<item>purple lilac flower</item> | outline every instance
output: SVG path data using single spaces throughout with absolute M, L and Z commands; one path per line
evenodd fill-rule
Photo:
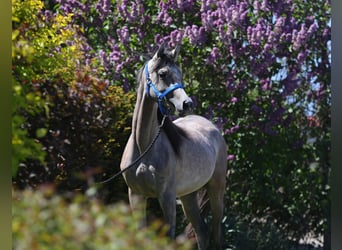
M 181 13 L 185 12 L 186 11 L 191 11 L 193 7 L 193 6 L 196 2 L 197 1 L 189 0 L 172 0 L 167 2 L 170 3 L 170 7 L 176 9 Z
M 105 19 L 108 15 L 110 11 L 111 3 L 111 1 L 109 0 L 99 0 L 96 5 L 96 8 L 98 12 L 100 17 L 103 19 Z
M 120 74 L 122 70 L 124 67 L 124 63 L 121 63 L 117 64 L 115 69 L 117 74 Z
M 271 52 L 269 51 L 273 48 L 272 47 L 271 43 L 267 43 L 264 45 L 264 49 L 263 52 L 266 53 Z
M 282 16 L 280 16 L 276 21 L 275 25 L 274 26 L 274 31 L 277 35 L 278 34 L 282 33 L 283 28 L 285 25 L 286 18 Z
M 169 27 L 173 22 L 173 18 L 169 15 L 168 10 L 168 4 L 162 1 L 159 4 L 160 10 L 157 17 L 157 22 L 158 22 L 163 25 Z
M 52 12 L 49 10 L 45 10 L 44 13 L 45 18 L 45 22 L 51 22 L 51 20 L 53 16 Z
M 234 126 L 229 129 L 225 130 L 225 134 L 227 135 L 235 133 L 240 129 L 240 126 L 238 125 L 236 125 Z
M 156 44 L 160 44 L 167 43 L 171 46 L 173 45 L 172 43 L 169 35 L 163 36 L 159 34 L 157 34 L 154 39 L 155 43 Z M 154 46 L 150 46 L 149 49 L 149 51 L 153 52 L 155 48 Z
M 117 30 L 117 33 L 120 40 L 124 45 L 127 45 L 129 41 L 130 36 L 129 31 L 127 26 L 123 26 L 122 28 Z
M 145 21 L 145 18 L 141 18 L 144 12 L 144 9 L 143 4 L 141 0 L 131 1 L 126 0 L 122 0 L 121 3 L 117 3 L 117 9 L 119 13 L 120 16 L 128 23 L 133 23 L 137 20 L 141 21 Z
M 308 36 L 310 36 L 314 34 L 317 30 L 317 28 L 318 28 L 316 23 L 312 23 L 314 24 L 311 24 L 307 32 L 308 34 Z
M 216 47 L 214 47 L 211 52 L 207 59 L 206 63 L 209 64 L 213 64 L 222 57 L 221 56 L 221 55 L 218 48 Z
M 171 32 L 170 37 L 170 43 L 172 44 L 169 44 L 173 47 L 178 44 L 182 44 L 181 43 L 183 39 L 184 33 L 184 31 L 180 30 L 175 30 Z
M 103 50 L 99 50 L 98 54 L 100 58 L 101 63 L 105 68 L 108 64 L 107 57 L 105 52 Z
M 140 13 L 139 14 L 139 9 L 137 3 L 133 2 L 132 3 L 130 16 L 134 19 L 138 18 Z
M 216 2 L 218 1 L 212 0 L 202 0 L 201 7 L 200 11 L 202 12 L 206 12 L 212 9 L 212 7 L 216 6 Z
M 237 103 L 238 102 L 238 98 L 234 97 L 232 97 L 230 101 L 232 103 Z
M 294 30 L 294 33 L 292 34 L 293 40 L 293 50 L 296 51 L 300 49 L 300 47 L 304 45 L 306 41 L 307 37 L 307 30 L 304 23 L 303 25 L 302 23 L 300 31 Z
M 262 79 L 261 78 L 260 83 L 262 87 L 261 87 L 263 91 L 267 91 L 271 89 L 271 82 L 270 78 L 264 78 L 266 79 Z
M 206 39 L 206 35 L 204 27 L 198 27 L 197 25 L 193 25 L 191 26 L 187 26 L 185 29 L 185 34 L 189 39 L 190 43 L 191 43 L 195 45 L 200 45 L 204 44 L 204 43 Z
M 235 160 L 235 155 L 231 154 L 230 153 L 227 157 L 227 161 L 231 161 Z
M 254 14 L 258 14 L 260 10 L 261 3 L 260 0 L 254 0 L 253 3 L 253 12 Z
M 201 21 L 203 26 L 207 32 L 210 32 L 213 28 L 214 27 L 213 22 L 213 15 L 210 13 L 213 12 L 209 10 L 208 12 L 205 12 L 201 14 Z
M 269 7 L 268 0 L 263 0 L 261 3 L 260 10 L 264 11 L 265 12 L 269 11 L 269 9 L 268 5 Z
M 302 52 L 299 52 L 297 58 L 298 63 L 302 64 L 305 60 L 306 58 L 306 54 Z
M 110 61 L 113 65 L 114 64 L 118 62 L 121 61 L 122 57 L 121 56 L 121 52 L 117 51 L 112 51 L 112 53 L 111 51 L 109 55 L 110 59 Z
M 249 43 L 254 46 L 259 46 L 259 45 L 263 39 L 264 33 L 264 25 L 259 21 L 256 26 L 252 27 L 253 26 L 249 26 L 247 29 L 247 34 Z

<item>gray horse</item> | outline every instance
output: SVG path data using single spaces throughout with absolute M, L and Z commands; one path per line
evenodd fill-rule
M 197 115 L 187 115 L 172 122 L 167 116 L 170 112 L 177 111 L 182 114 L 192 109 L 192 101 L 185 92 L 181 83 L 182 75 L 179 69 L 175 64 L 175 60 L 179 51 L 179 46 L 171 51 L 162 45 L 152 58 L 140 71 L 137 78 L 139 85 L 137 92 L 137 99 L 132 122 L 132 131 L 124 151 L 120 168 L 124 169 L 137 159 L 147 148 L 151 147 L 138 164 L 126 171 L 124 177 L 129 189 L 129 201 L 133 210 L 146 208 L 146 198 L 151 197 L 157 198 L 162 209 L 165 221 L 169 226 L 169 233 L 171 237 L 175 237 L 176 212 L 176 197 L 181 200 L 184 212 L 194 228 L 196 238 L 199 249 L 207 249 L 209 245 L 208 229 L 200 213 L 197 197 L 197 191 L 203 187 L 207 188 L 212 214 L 212 234 L 216 249 L 222 249 L 222 233 L 221 224 L 224 207 L 224 195 L 226 179 L 227 155 L 227 149 L 226 144 L 220 132 L 209 120 Z

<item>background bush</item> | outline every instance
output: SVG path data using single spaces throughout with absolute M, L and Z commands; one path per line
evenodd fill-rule
M 285 245 L 289 238 L 297 241 L 309 233 L 325 236 L 325 246 L 329 249 L 330 187 L 330 106 L 331 20 L 330 0 L 303 1 L 295 0 L 268 1 L 260 0 L 194 1 L 154 1 L 66 0 L 46 1 L 32 0 L 23 3 L 13 0 L 13 91 L 14 95 L 13 126 L 13 173 L 15 185 L 22 188 L 45 182 L 54 182 L 60 191 L 79 189 L 86 190 L 91 183 L 104 178 L 117 171 L 122 151 L 129 133 L 131 114 L 133 109 L 136 72 L 162 41 L 172 46 L 182 43 L 179 62 L 186 86 L 196 105 L 196 112 L 212 120 L 222 131 L 228 145 L 229 176 L 226 195 L 225 242 L 237 245 L 242 244 L 250 233 L 256 240 L 248 241 L 249 247 L 267 248 L 273 245 Z M 126 199 L 126 189 L 121 178 L 101 189 L 99 193 L 108 202 Z
M 92 198 L 88 189 L 88 196 L 77 194 L 67 200 L 61 196 L 56 195 L 53 188 L 45 186 L 43 190 L 26 190 L 22 192 L 13 191 L 13 198 L 12 221 L 13 249 L 51 249 L 55 250 L 64 249 L 144 249 L 148 250 L 171 249 L 191 249 L 192 243 L 181 238 L 172 242 L 165 235 L 167 231 L 159 222 L 155 222 L 149 228 L 139 229 L 137 227 L 141 215 L 135 214 L 133 217 L 127 204 L 119 203 L 112 205 L 105 206 L 99 201 Z
M 59 191 L 68 191 L 78 189 L 84 190 L 95 181 L 103 180 L 119 169 L 120 158 L 130 130 L 130 120 L 133 109 L 134 94 L 130 93 L 125 93 L 121 86 L 111 86 L 104 80 L 99 79 L 92 69 L 80 63 L 84 58 L 83 53 L 79 48 L 82 41 L 78 37 L 79 27 L 70 23 L 71 14 L 66 17 L 48 12 L 42 12 L 43 4 L 39 1 L 28 1 L 26 6 L 15 1 L 13 5 L 14 11 L 13 19 L 15 26 L 13 44 L 13 60 L 14 98 L 15 103 L 13 115 L 13 172 L 19 167 L 14 180 L 16 187 L 22 188 L 48 182 L 53 182 Z M 100 192 L 103 198 L 109 201 L 124 199 L 122 194 L 126 189 L 122 180 L 111 186 L 107 186 Z M 24 19 L 31 16 L 32 21 L 28 22 Z M 24 17 L 19 16 L 25 11 Z M 63 33 L 64 28 L 67 32 Z

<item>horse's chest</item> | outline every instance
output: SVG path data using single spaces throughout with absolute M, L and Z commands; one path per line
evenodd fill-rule
M 167 182 L 168 176 L 163 169 L 157 168 L 152 164 L 144 163 L 140 163 L 138 167 L 128 171 L 125 175 L 126 182 L 129 187 L 135 192 L 150 197 L 156 197 L 158 194 L 158 190 L 162 189 L 162 185 Z

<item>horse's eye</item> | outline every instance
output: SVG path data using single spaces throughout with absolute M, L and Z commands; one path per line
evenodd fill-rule
M 168 72 L 167 69 L 161 69 L 158 71 L 158 75 L 162 78 L 165 78 Z

